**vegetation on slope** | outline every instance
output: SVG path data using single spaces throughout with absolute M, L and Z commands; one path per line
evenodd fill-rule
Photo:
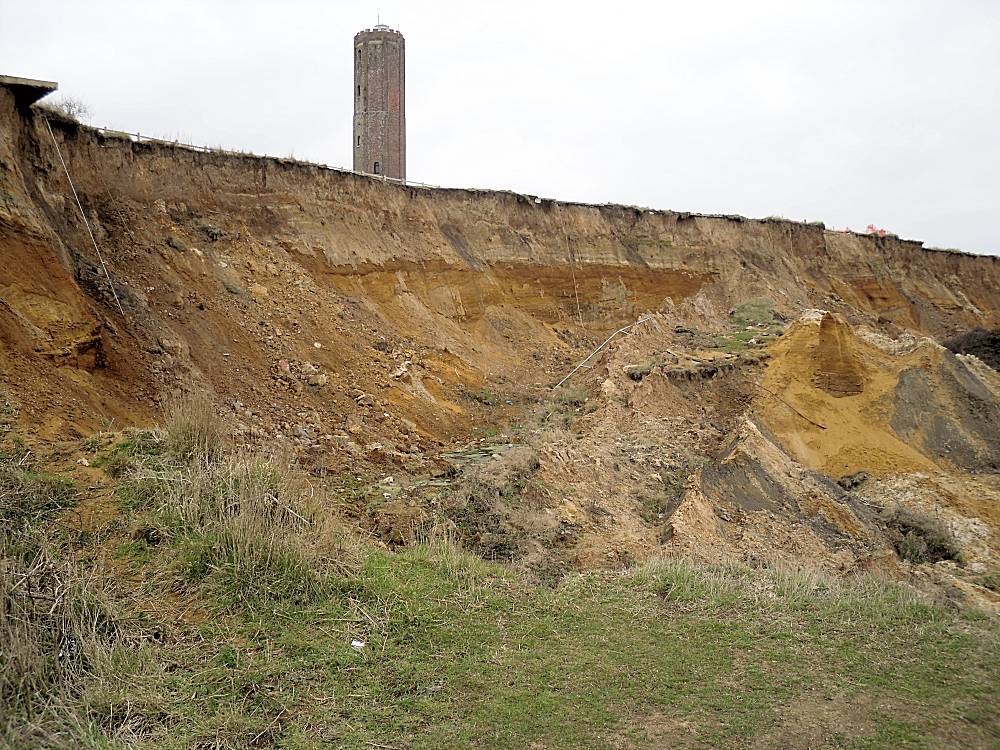
M 339 522 L 330 500 L 278 458 L 227 449 L 209 410 L 193 401 L 171 417 L 166 433 L 134 433 L 104 453 L 119 478 L 115 491 L 121 514 L 110 528 L 81 536 L 56 523 L 72 492 L 6 460 L 0 498 L 4 516 L 0 589 L 4 610 L 0 691 L 3 736 L 11 747 L 289 748 L 586 747 L 797 747 L 989 747 L 1000 738 L 996 713 L 1000 659 L 996 622 L 976 612 L 948 610 L 903 588 L 870 577 L 838 582 L 812 573 L 738 564 L 710 567 L 681 560 L 659 560 L 628 571 L 575 574 L 550 587 L 538 587 L 505 567 L 474 557 L 447 540 L 432 540 L 393 554 L 363 543 Z

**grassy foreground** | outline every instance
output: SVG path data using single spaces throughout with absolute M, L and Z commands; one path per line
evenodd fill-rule
M 996 621 L 976 612 L 947 610 L 897 586 L 871 578 L 837 581 L 813 574 L 738 565 L 712 567 L 679 560 L 654 561 L 630 571 L 576 575 L 545 589 L 442 541 L 391 553 L 365 546 L 331 519 L 333 499 L 322 497 L 278 462 L 223 452 L 209 435 L 179 436 L 177 428 L 163 440 L 147 435 L 117 444 L 105 456 L 116 475 L 122 518 L 102 536 L 62 537 L 51 523 L 73 501 L 65 485 L 7 462 L 0 473 L 0 505 L 5 523 L 0 572 L 0 737 L 10 747 L 186 748 L 492 748 L 997 747 L 1000 742 L 1000 648 Z M 114 539 L 114 553 L 105 561 L 97 551 Z

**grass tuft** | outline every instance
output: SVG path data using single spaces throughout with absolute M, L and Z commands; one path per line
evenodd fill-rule
M 354 544 L 328 515 L 318 516 L 309 501 L 310 486 L 280 462 L 254 455 L 231 454 L 211 464 L 195 465 L 159 487 L 163 494 L 157 515 L 162 534 L 176 549 L 178 575 L 184 583 L 204 588 L 226 603 L 252 607 L 276 601 L 307 603 L 329 593 L 337 575 L 351 567 Z
M 222 455 L 225 444 L 225 430 L 209 396 L 199 391 L 183 395 L 168 405 L 165 418 L 166 446 L 169 454 L 178 459 L 190 462 L 212 462 Z
M 589 400 L 589 392 L 584 387 L 563 386 L 555 391 L 553 395 L 553 400 L 557 403 L 564 406 L 581 407 Z
M 125 476 L 145 463 L 147 459 L 156 458 L 162 455 L 165 450 L 165 438 L 163 433 L 151 430 L 132 430 L 126 432 L 124 437 L 99 455 L 91 464 L 102 469 L 111 477 L 118 478 Z
M 72 482 L 68 479 L 30 470 L 12 461 L 0 459 L 0 524 L 9 529 L 27 525 L 34 525 L 48 520 L 76 502 L 76 491 Z
M 775 303 L 767 298 L 759 297 L 747 300 L 737 305 L 730 313 L 730 319 L 733 324 L 741 326 L 754 325 L 765 325 L 775 322 Z
M 106 580 L 92 568 L 88 569 L 62 557 L 40 532 L 32 530 L 30 542 L 2 530 L 0 534 L 0 602 L 3 608 L 0 625 L 0 734 L 15 746 L 65 747 L 80 746 L 74 742 L 62 742 L 68 736 L 75 736 L 80 726 L 61 707 L 76 697 L 86 677 L 105 659 L 118 630 L 106 589 Z

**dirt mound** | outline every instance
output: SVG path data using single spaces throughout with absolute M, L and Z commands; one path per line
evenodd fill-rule
M 752 412 L 761 425 L 775 436 L 780 445 L 805 466 L 834 478 L 865 471 L 878 475 L 935 469 L 932 460 L 899 437 L 890 426 L 892 393 L 896 387 L 900 371 L 910 364 L 931 366 L 941 359 L 940 350 L 924 347 L 898 358 L 854 336 L 842 321 L 829 322 L 825 338 L 822 321 L 830 321 L 834 316 L 823 314 L 798 320 L 783 337 L 770 348 L 771 356 Z M 839 387 L 833 392 L 819 385 L 830 385 L 829 372 L 850 372 L 851 381 L 863 384 L 863 388 L 852 394 Z M 824 348 L 831 338 L 835 342 L 831 353 Z
M 1000 468 L 1000 404 L 997 393 L 958 357 L 946 351 L 935 368 L 910 367 L 901 372 L 894 394 L 895 410 L 890 423 L 895 432 L 909 442 L 920 446 L 928 456 L 977 472 L 997 472 Z
M 879 546 L 871 510 L 858 502 L 829 479 L 798 464 L 768 438 L 749 420 L 745 420 L 720 458 L 701 469 L 691 483 L 670 523 L 669 547 L 703 558 L 718 559 L 731 555 L 764 559 L 783 557 L 790 559 L 808 558 L 816 563 L 843 568 L 854 564 L 856 557 L 866 557 Z
M 817 326 L 815 319 L 801 321 L 775 345 L 755 411 L 782 444 L 807 465 L 836 478 L 865 470 L 879 476 L 910 471 L 930 471 L 951 465 L 978 471 L 996 471 L 1000 436 L 1000 408 L 996 386 L 968 363 L 928 340 L 898 354 L 876 347 L 854 334 L 845 322 L 825 313 Z

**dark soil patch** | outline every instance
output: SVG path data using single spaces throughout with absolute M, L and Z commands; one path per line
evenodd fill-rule
M 943 341 L 944 346 L 956 354 L 972 354 L 996 370 L 1000 370 L 1000 328 L 990 331 L 980 328 L 976 328 Z

